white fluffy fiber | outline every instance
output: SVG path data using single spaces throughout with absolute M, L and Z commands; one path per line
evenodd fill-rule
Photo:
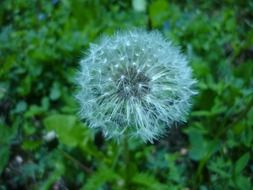
M 164 39 L 162 35 L 158 32 L 148 32 L 140 30 L 133 30 L 135 31 L 119 32 L 112 36 L 101 39 L 97 45 L 91 44 L 87 54 L 80 62 L 81 67 L 76 81 L 79 87 L 77 98 L 80 105 L 80 115 L 87 123 L 89 127 L 102 130 L 104 135 L 109 138 L 113 137 L 118 139 L 124 134 L 136 137 L 140 137 L 145 141 L 152 141 L 165 133 L 166 127 L 170 127 L 175 122 L 185 121 L 185 117 L 190 109 L 191 97 L 196 93 L 192 88 L 195 81 L 192 77 L 192 71 L 185 56 L 181 54 L 180 50 L 170 42 Z

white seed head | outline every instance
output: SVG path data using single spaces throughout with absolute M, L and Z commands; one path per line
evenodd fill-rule
M 88 53 L 80 62 L 80 69 L 76 81 L 80 89 L 76 97 L 80 105 L 80 117 L 86 120 L 89 127 L 102 130 L 104 135 L 109 138 L 119 138 L 124 134 L 130 135 L 136 137 L 140 137 L 145 141 L 152 141 L 165 133 L 166 127 L 172 126 L 172 123 L 184 121 L 187 114 L 190 108 L 191 97 L 196 93 L 193 89 L 193 85 L 195 81 L 192 77 L 192 71 L 185 56 L 180 51 L 177 47 L 173 46 L 171 42 L 165 40 L 159 32 L 147 32 L 139 30 L 125 32 L 120 32 L 113 36 L 108 38 L 104 38 L 96 45 L 91 46 Z

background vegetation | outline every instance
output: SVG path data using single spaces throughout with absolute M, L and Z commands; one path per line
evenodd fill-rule
M 221 1 L 183 0 L 179 1 L 151 0 L 47 0 L 0 0 L 0 7 L 0 176 L 0 190 L 19 189 L 47 189 L 116 190 L 125 189 L 124 159 L 118 153 L 121 148 L 112 140 L 107 141 L 98 133 L 93 133 L 76 116 L 77 106 L 73 96 L 75 89 L 73 78 L 78 67 L 78 61 L 89 44 L 103 34 L 110 34 L 119 29 L 130 29 L 134 27 L 141 27 L 148 30 L 157 29 L 180 46 L 188 56 L 198 82 L 199 95 L 194 98 L 194 106 L 187 123 L 170 130 L 166 136 L 153 144 L 131 141 L 130 146 L 130 184 L 127 189 L 164 190 L 249 190 L 253 188 L 253 127 L 253 2 L 249 0 L 242 1 L 230 0 Z M 53 138 L 53 130 L 58 137 Z

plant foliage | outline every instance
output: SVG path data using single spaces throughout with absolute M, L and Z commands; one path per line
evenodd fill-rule
M 99 39 L 101 35 L 111 35 L 118 30 L 127 30 L 138 27 L 147 30 L 159 30 L 163 35 L 182 47 L 183 51 L 189 59 L 189 64 L 193 69 L 193 75 L 198 81 L 197 88 L 199 93 L 194 99 L 193 107 L 187 122 L 172 128 L 166 136 L 150 145 L 135 140 L 129 141 L 129 150 L 130 162 L 128 166 L 129 174 L 128 189 L 161 189 L 176 190 L 189 189 L 212 190 L 250 190 L 253 186 L 253 162 L 252 158 L 253 130 L 253 51 L 252 47 L 253 41 L 253 4 L 251 0 L 239 1 L 234 0 L 220 1 L 199 1 L 135 0 L 52 0 L 48 1 L 38 0 L 1 0 L 0 6 L 0 190 L 19 189 L 88 189 L 115 190 L 126 189 L 125 163 L 121 154 L 123 148 L 113 141 L 106 141 L 101 134 L 91 131 L 77 117 L 78 106 L 75 101 L 74 95 L 76 88 L 73 80 L 83 51 L 87 49 L 89 44 Z

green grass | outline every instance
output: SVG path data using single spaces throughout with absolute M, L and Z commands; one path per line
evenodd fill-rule
M 51 189 L 58 187 L 62 189 L 115 190 L 125 189 L 125 163 L 121 153 L 122 147 L 112 140 L 106 141 L 99 132 L 95 133 L 87 128 L 77 117 L 78 106 L 74 98 L 75 86 L 73 82 L 80 58 L 91 42 L 95 42 L 103 35 L 110 35 L 118 30 L 125 30 L 138 27 L 148 30 L 159 30 L 176 44 L 180 45 L 190 61 L 195 77 L 198 81 L 197 86 L 199 93 L 194 99 L 193 108 L 187 122 L 176 128 L 172 128 L 166 136 L 153 144 L 146 144 L 136 141 L 129 141 L 129 171 L 128 189 L 140 190 L 144 189 L 158 190 L 162 189 L 175 190 L 191 189 L 210 190 L 249 190 L 253 188 L 253 153 L 252 149 L 253 139 L 253 26 L 252 18 L 253 8 L 252 0 L 238 1 L 234 0 L 218 1 L 191 1 L 142 0 L 140 6 L 145 10 L 140 13 L 131 1 L 99 0 L 52 0 L 48 1 L 38 0 L 1 0 L 0 6 L 0 190 L 19 189 Z M 57 137 L 50 142 L 45 136 L 52 130 L 56 132 Z

